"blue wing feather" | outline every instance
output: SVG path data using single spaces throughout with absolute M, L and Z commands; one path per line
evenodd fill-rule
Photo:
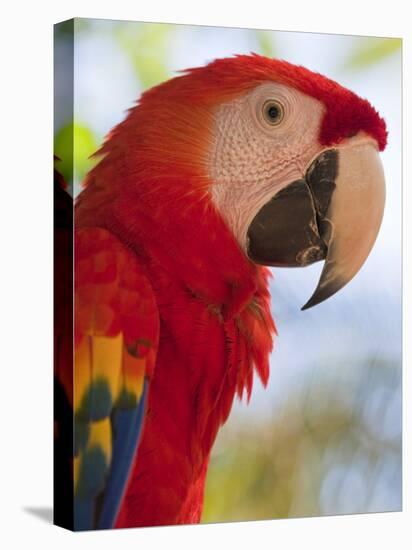
M 112 528 L 117 516 L 129 473 L 142 430 L 145 411 L 148 383 L 147 378 L 144 383 L 143 392 L 137 407 L 132 410 L 122 409 L 117 409 L 113 414 L 114 445 L 110 476 L 105 491 L 103 508 L 99 518 L 98 529 L 105 529 Z

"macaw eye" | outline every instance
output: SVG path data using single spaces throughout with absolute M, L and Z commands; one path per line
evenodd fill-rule
M 278 101 L 274 100 L 267 100 L 263 106 L 263 116 L 265 121 L 271 125 L 275 126 L 280 124 L 284 117 L 284 109 L 282 105 Z

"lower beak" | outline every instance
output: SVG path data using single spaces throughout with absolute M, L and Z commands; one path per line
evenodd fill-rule
M 324 259 L 325 263 L 317 288 L 312 296 L 302 309 L 307 309 L 327 299 L 343 287 L 356 275 L 368 256 L 374 244 L 382 221 L 385 199 L 385 188 L 383 170 L 378 152 L 372 142 L 349 144 L 322 152 L 309 166 L 304 179 L 293 182 L 279 192 L 259 210 L 248 229 L 248 239 L 247 252 L 250 259 L 259 264 L 288 267 L 302 267 Z

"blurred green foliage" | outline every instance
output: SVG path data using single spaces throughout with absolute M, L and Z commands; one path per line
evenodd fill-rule
M 352 52 L 349 55 L 345 62 L 345 68 L 353 70 L 363 69 L 380 62 L 387 57 L 401 50 L 402 46 L 402 40 L 397 38 L 362 38 L 361 40 L 357 40 Z
M 316 376 L 316 369 L 312 380 L 307 383 L 304 391 L 292 391 L 280 412 L 274 413 L 272 420 L 267 420 L 254 427 L 240 422 L 222 428 L 214 448 L 208 474 L 202 522 L 235 521 L 322 515 L 326 513 L 354 513 L 362 511 L 374 511 L 373 491 L 391 460 L 400 468 L 401 438 L 388 437 L 383 428 L 386 414 L 394 402 L 400 407 L 400 382 L 397 362 L 377 361 L 371 358 L 348 365 L 334 366 L 328 378 Z M 370 423 L 370 417 L 375 415 L 375 409 L 368 415 L 369 407 L 373 402 L 374 395 L 382 398 L 379 404 L 380 414 L 376 418 L 379 424 Z M 364 464 L 362 480 L 354 489 L 350 479 L 358 463 Z M 338 465 L 343 473 L 340 482 L 333 485 L 325 483 Z M 353 375 L 346 381 L 339 378 L 340 369 L 352 370 Z M 345 492 L 355 491 L 347 504 Z M 322 500 L 322 495 L 327 498 L 326 504 Z
M 62 127 L 56 135 L 54 141 L 54 152 L 60 160 L 58 169 L 63 176 L 66 182 L 81 181 L 87 173 L 96 163 L 95 159 L 89 157 L 94 154 L 98 148 L 98 143 L 94 134 L 89 127 L 78 122 Z
M 168 52 L 176 26 L 165 24 L 154 24 L 140 25 L 137 29 L 135 24 L 122 23 L 116 26 L 115 35 L 123 49 L 130 59 L 134 70 L 143 88 L 146 89 L 159 83 L 167 79 L 170 75 L 168 68 Z
M 273 32 L 269 31 L 265 31 L 257 30 L 255 32 L 258 43 L 259 49 L 259 54 L 269 57 L 275 57 L 275 49 L 274 36 Z
M 71 20 L 64 21 L 55 26 L 54 29 L 55 36 L 60 39 L 70 38 L 72 39 L 74 31 L 75 24 L 73 19 L 69 19 Z

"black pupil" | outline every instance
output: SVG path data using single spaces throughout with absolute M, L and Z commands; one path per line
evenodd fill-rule
M 268 113 L 269 118 L 270 118 L 273 120 L 277 120 L 279 116 L 279 108 L 275 105 L 271 105 L 268 109 L 267 113 Z

